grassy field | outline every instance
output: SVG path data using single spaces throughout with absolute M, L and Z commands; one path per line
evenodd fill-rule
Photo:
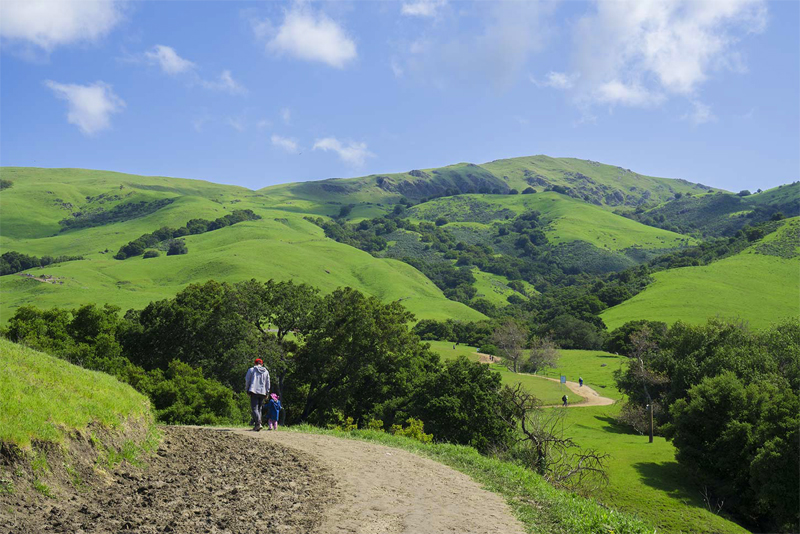
M 610 406 L 576 408 L 567 411 L 567 434 L 573 437 L 582 447 L 593 448 L 610 455 L 608 465 L 609 485 L 594 496 L 600 501 L 637 516 L 658 528 L 656 532 L 743 533 L 748 531 L 710 512 L 704 507 L 699 491 L 691 485 L 692 475 L 684 471 L 675 460 L 675 449 L 670 442 L 658 437 L 649 445 L 647 437 L 639 435 L 616 423 L 615 418 L 622 404 L 618 403 Z M 541 376 L 557 377 L 563 374 L 572 382 L 583 376 L 585 384 L 604 396 L 620 401 L 623 397 L 614 385 L 613 372 L 622 366 L 626 358 L 601 351 L 581 350 L 562 350 L 557 368 L 544 371 Z M 505 371 L 502 375 L 504 384 L 522 383 L 527 390 L 536 395 L 547 404 L 557 404 L 563 393 L 559 384 L 528 375 L 518 375 Z M 430 342 L 432 348 L 446 359 L 464 355 L 477 362 L 476 348 L 471 347 L 442 342 Z M 497 371 L 502 366 L 492 366 Z
M 800 313 L 798 294 L 800 290 L 800 264 L 796 258 L 785 259 L 780 257 L 757 254 L 749 249 L 740 254 L 703 266 L 673 269 L 653 274 L 655 281 L 635 297 L 603 312 L 601 316 L 609 330 L 616 328 L 628 321 L 642 319 L 657 320 L 671 324 L 679 320 L 696 324 L 703 323 L 710 317 L 718 316 L 746 320 L 752 327 L 761 328 L 787 317 L 797 317 Z
M 12 443 L 23 448 L 30 447 L 32 441 L 60 442 L 72 430 L 84 430 L 92 422 L 113 428 L 122 424 L 130 417 L 139 417 L 150 420 L 150 401 L 129 386 L 121 383 L 111 376 L 100 372 L 88 371 L 51 356 L 35 351 L 0 338 L 0 412 L 0 442 Z

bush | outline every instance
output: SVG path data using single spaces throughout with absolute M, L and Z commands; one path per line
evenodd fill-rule
M 424 433 L 424 426 L 422 421 L 414 418 L 409 418 L 406 422 L 408 426 L 404 428 L 400 425 L 392 425 L 390 432 L 392 435 L 407 437 L 424 443 L 428 443 L 432 442 L 433 435 Z
M 158 250 L 150 249 L 145 251 L 143 257 L 144 259 L 153 258 L 160 256 L 160 254 Z
M 443 226 L 449 223 L 447 219 L 443 217 L 440 217 L 435 220 L 436 227 L 437 226 Z
M 188 254 L 188 249 L 185 243 L 182 239 L 175 239 L 169 242 L 169 247 L 167 252 L 167 256 Z
M 533 194 L 537 193 L 537 190 L 532 187 L 526 187 L 522 192 L 522 194 Z

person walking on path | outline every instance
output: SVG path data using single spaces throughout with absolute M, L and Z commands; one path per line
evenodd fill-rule
M 250 398 L 250 402 L 252 415 L 252 421 L 254 425 L 254 431 L 260 431 L 262 427 L 262 410 L 265 399 L 270 389 L 270 378 L 268 370 L 263 366 L 263 362 L 260 358 L 256 358 L 254 363 L 255 365 L 248 370 L 245 379 L 246 383 L 245 387 L 246 391 Z
M 568 403 L 568 398 L 566 394 L 562 397 L 563 405 L 565 407 L 567 407 Z
M 579 387 L 582 387 L 583 383 L 583 381 L 582 377 L 579 377 Z
M 267 404 L 268 424 L 269 430 L 278 430 L 278 425 L 279 415 L 281 408 L 281 403 L 277 394 L 273 393 L 270 395 L 270 399 Z

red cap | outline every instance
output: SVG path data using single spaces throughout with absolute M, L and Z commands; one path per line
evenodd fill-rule
M 254 363 L 257 364 L 261 364 L 263 363 L 262 359 L 258 358 L 256 358 Z

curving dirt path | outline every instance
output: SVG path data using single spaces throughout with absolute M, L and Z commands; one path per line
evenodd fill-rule
M 339 495 L 336 501 L 325 509 L 322 524 L 313 530 L 317 534 L 523 534 L 524 530 L 501 497 L 484 489 L 469 477 L 443 465 L 408 452 L 380 445 L 328 436 L 279 431 L 263 431 L 256 433 L 247 429 L 231 429 L 234 433 L 265 441 L 298 451 L 319 461 L 324 468 L 332 474 L 336 483 L 333 491 Z
M 586 402 L 576 403 L 569 403 L 568 407 L 604 406 L 614 404 L 615 400 L 601 396 L 593 389 L 585 385 L 581 386 L 577 382 L 567 381 L 566 384 L 569 389 L 576 395 L 583 398 Z M 537 375 L 529 375 L 538 378 L 555 382 L 560 383 L 560 379 L 539 376 Z

